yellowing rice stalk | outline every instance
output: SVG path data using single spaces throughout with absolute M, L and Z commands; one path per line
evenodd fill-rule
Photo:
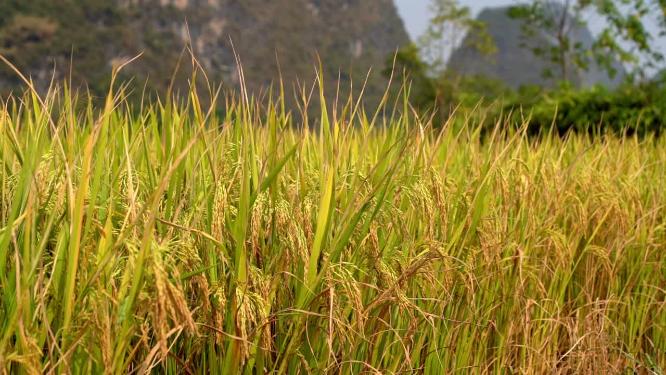
M 661 374 L 666 368 L 666 143 L 663 139 L 574 136 L 530 138 L 500 122 L 492 133 L 454 118 L 438 129 L 411 115 L 365 116 L 355 101 L 323 112 L 318 131 L 300 126 L 298 114 L 285 112 L 282 100 L 259 104 L 248 98 L 227 100 L 223 113 L 191 92 L 187 101 L 156 102 L 132 109 L 120 91 L 110 93 L 104 108 L 53 89 L 43 101 L 33 94 L 6 99 L 0 107 L 0 373 L 8 373 L 306 373 L 644 373 Z

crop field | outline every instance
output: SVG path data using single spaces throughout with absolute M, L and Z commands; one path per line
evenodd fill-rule
M 405 100 L 385 104 L 377 114 L 366 112 L 355 98 L 345 101 L 326 97 L 317 87 L 310 107 L 326 102 L 315 127 L 303 127 L 303 112 L 286 110 L 281 96 L 257 101 L 245 95 L 204 100 L 193 91 L 178 100 L 148 101 L 139 106 L 130 105 L 121 86 L 98 103 L 56 88 L 41 97 L 29 91 L 0 102 L 0 373 L 33 374 L 41 373 L 298 374 L 593 373 L 662 374 L 666 367 L 666 142 L 663 138 L 602 136 L 584 134 L 527 136 L 520 124 L 499 123 L 490 130 L 459 114 L 444 124 L 433 124 L 411 112 Z

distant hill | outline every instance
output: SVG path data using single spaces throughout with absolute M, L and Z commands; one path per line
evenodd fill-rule
M 489 56 L 484 56 L 471 46 L 474 35 L 468 35 L 459 48 L 454 51 L 449 62 L 449 69 L 464 75 L 480 75 L 505 82 L 509 86 L 515 88 L 525 85 L 533 84 L 549 87 L 559 80 L 557 67 L 537 56 L 524 44 L 546 46 L 553 43 L 544 35 L 535 36 L 526 41 L 522 29 L 522 20 L 511 18 L 508 14 L 510 7 L 485 8 L 479 15 L 478 20 L 487 24 L 487 31 L 494 41 L 497 47 L 497 53 Z M 621 82 L 625 74 L 624 68 L 617 62 L 613 64 L 619 73 L 613 78 L 597 65 L 593 63 L 588 71 L 580 72 L 573 79 L 573 83 L 578 86 L 588 86 L 596 84 L 602 84 L 608 86 L 615 86 Z M 570 37 L 573 44 L 580 42 L 583 46 L 590 47 L 594 41 L 590 30 L 582 26 L 572 28 Z M 553 78 L 545 78 L 543 73 L 547 68 L 557 75 Z
M 49 82 L 55 65 L 56 80 L 68 76 L 72 59 L 74 84 L 86 83 L 95 93 L 101 93 L 107 84 L 112 65 L 121 63 L 141 52 L 143 56 L 128 68 L 126 75 L 136 77 L 141 84 L 148 77 L 150 87 L 160 92 L 166 89 L 181 52 L 191 36 L 192 46 L 212 81 L 237 87 L 238 83 L 231 40 L 242 61 L 248 86 L 254 93 L 262 90 L 278 77 L 278 60 L 284 80 L 292 84 L 298 79 L 312 79 L 318 53 L 331 83 L 340 74 L 343 86 L 353 79 L 359 87 L 371 67 L 376 72 L 368 85 L 369 96 L 378 95 L 386 83 L 379 73 L 387 56 L 410 40 L 391 0 L 90 0 L 1 0 L 0 5 L 0 51 L 44 88 Z M 21 83 L 4 65 L 0 70 L 0 93 L 17 88 Z M 185 83 L 189 74 L 186 70 L 181 73 L 179 83 Z

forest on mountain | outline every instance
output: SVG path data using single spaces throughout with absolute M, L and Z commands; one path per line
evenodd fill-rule
M 140 54 L 140 58 L 123 70 L 123 78 L 133 78 L 139 88 L 146 84 L 149 90 L 164 94 L 176 73 L 175 85 L 186 89 L 192 70 L 190 49 L 212 85 L 222 83 L 228 88 L 239 88 L 240 80 L 236 67 L 236 54 L 242 63 L 247 87 L 256 94 L 282 79 L 290 90 L 298 83 L 310 85 L 321 62 L 324 74 L 333 81 L 340 77 L 341 87 L 347 89 L 353 80 L 360 87 L 372 67 L 382 67 L 383 60 L 410 41 L 392 0 L 276 0 L 268 2 L 259 0 L 57 0 L 8 0 L 0 2 L 0 52 L 44 91 L 53 77 L 56 82 L 71 78 L 75 87 L 87 87 L 95 96 L 105 93 L 113 68 Z M 20 78 L 3 63 L 0 67 L 0 94 L 22 87 Z M 386 86 L 386 81 L 378 71 L 369 78 L 366 92 L 366 99 L 376 102 Z

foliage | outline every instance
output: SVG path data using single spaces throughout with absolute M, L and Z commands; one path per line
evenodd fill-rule
M 663 2 L 658 0 L 631 0 L 625 1 L 605 0 L 601 1 L 581 0 L 533 0 L 514 6 L 509 11 L 510 16 L 524 21 L 525 46 L 529 48 L 538 56 L 558 67 L 560 71 L 556 73 L 548 70 L 544 74 L 548 76 L 571 82 L 573 74 L 578 70 L 587 71 L 593 62 L 607 71 L 611 77 L 618 73 L 614 61 L 619 61 L 624 64 L 631 64 L 636 68 L 654 67 L 655 63 L 663 61 L 663 56 L 655 49 L 651 42 L 654 37 L 645 27 L 645 22 L 656 14 L 666 20 Z M 601 33 L 595 37 L 592 45 L 588 46 L 575 41 L 571 34 L 577 27 L 586 26 L 587 22 L 584 16 L 587 12 L 600 16 L 605 22 L 605 26 Z M 554 42 L 545 45 L 541 43 L 531 44 L 528 42 L 537 35 L 545 35 Z
M 502 123 L 509 116 L 508 124 L 521 125 L 527 123 L 530 134 L 549 132 L 554 125 L 557 134 L 565 134 L 571 131 L 596 134 L 613 133 L 618 134 L 661 135 L 666 126 L 666 91 L 658 76 L 654 81 L 627 82 L 616 89 L 610 89 L 599 86 L 588 88 L 578 88 L 563 80 L 553 89 L 527 85 L 514 91 L 501 82 L 482 76 L 459 75 L 452 71 L 441 71 L 435 74 L 432 66 L 424 61 L 423 52 L 416 45 L 400 50 L 396 57 L 395 72 L 404 72 L 404 79 L 410 88 L 410 102 L 422 113 L 432 114 L 435 125 L 445 124 L 453 112 L 457 111 L 486 123 L 486 127 L 493 128 L 498 122 Z M 514 7 L 511 11 L 513 17 L 528 17 L 540 19 L 541 32 L 552 30 L 556 33 L 561 33 L 562 45 L 566 45 L 572 22 L 580 22 L 569 15 L 559 20 L 546 17 L 562 13 L 562 7 L 550 1 L 541 5 L 552 7 L 537 12 L 536 8 Z M 547 52 L 542 45 L 540 53 L 552 53 L 553 62 L 564 64 L 562 75 L 566 76 L 567 69 L 565 60 L 570 61 L 570 51 L 560 57 L 564 60 L 557 62 L 557 55 L 563 51 L 555 46 Z M 584 60 L 576 60 L 579 68 L 583 68 Z M 583 45 L 571 47 L 582 53 Z M 383 73 L 388 76 L 394 71 L 388 68 Z M 464 18 L 467 14 L 461 11 L 456 14 Z M 533 19 L 528 25 L 532 27 L 538 22 Z
M 432 14 L 428 29 L 417 43 L 405 46 L 398 51 L 394 59 L 387 59 L 383 73 L 386 78 L 397 74 L 403 85 L 409 87 L 410 104 L 423 113 L 432 113 L 436 123 L 441 123 L 461 104 L 477 104 L 483 98 L 476 94 L 477 90 L 489 89 L 489 93 L 501 93 L 505 88 L 499 83 L 480 76 L 474 77 L 464 77 L 454 74 L 446 69 L 446 60 L 465 34 L 473 34 L 477 37 L 469 39 L 470 47 L 485 55 L 491 55 L 497 50 L 486 30 L 485 24 L 474 19 L 471 15 L 469 7 L 461 6 L 457 0 L 433 0 L 430 5 Z
M 349 92 L 360 93 L 362 84 L 350 89 L 351 82 L 363 83 L 371 67 L 383 63 L 384 58 L 409 40 L 391 0 L 347 1 L 342 7 L 339 0 L 245 0 L 241 1 L 155 0 L 0 0 L 0 52 L 34 81 L 40 92 L 46 92 L 54 74 L 56 81 L 71 81 L 73 89 L 91 93 L 95 97 L 103 97 L 109 82 L 111 68 L 141 54 L 141 58 L 124 71 L 124 78 L 138 81 L 134 95 L 139 102 L 143 91 L 165 95 L 169 89 L 186 94 L 192 66 L 191 59 L 183 58 L 188 48 L 192 50 L 206 71 L 212 85 L 224 84 L 225 89 L 239 89 L 240 79 L 235 73 L 236 57 L 240 59 L 247 70 L 245 83 L 252 95 L 265 95 L 271 85 L 282 77 L 291 108 L 309 88 L 300 86 L 314 77 L 319 56 L 325 75 L 341 79 L 340 94 Z M 378 74 L 370 74 L 364 88 L 369 107 L 380 100 L 387 82 Z M 9 68 L 0 64 L 0 96 L 21 87 L 21 83 Z M 55 27 L 55 32 L 44 33 L 43 27 Z M 330 91 L 335 93 L 337 88 L 330 86 Z
M 476 37 L 469 39 L 470 47 L 486 55 L 492 55 L 496 49 L 491 37 L 486 31 L 485 24 L 472 17 L 469 7 L 460 5 L 458 0 L 432 0 L 430 5 L 431 17 L 426 33 L 420 37 L 419 42 L 420 53 L 423 59 L 428 62 L 431 75 L 440 75 L 445 73 L 446 67 L 446 61 L 458 44 L 463 41 L 463 37 L 468 33 Z
M 9 0 L 0 2 L 0 53 L 33 79 L 38 88 L 45 90 L 52 78 L 64 79 L 72 67 L 72 83 L 87 88 L 97 95 L 103 95 L 109 82 L 109 58 L 124 49 L 138 55 L 139 49 L 135 43 L 137 37 L 129 26 L 130 14 L 112 2 L 101 0 L 65 0 L 61 1 L 41 0 L 20 1 L 16 0 Z M 21 83 L 6 65 L 2 64 L 0 68 L 0 96 L 18 87 Z M 163 58 L 171 54 L 164 51 L 158 51 Z
M 513 95 L 513 91 L 501 82 L 482 76 L 464 76 L 445 71 L 434 77 L 430 75 L 429 65 L 422 61 L 417 45 L 413 45 L 401 48 L 392 59 L 387 59 L 383 74 L 387 77 L 396 76 L 400 79 L 401 85 L 408 88 L 409 104 L 420 114 L 426 116 L 432 116 L 433 123 L 441 127 L 455 111 L 468 112 L 481 105 L 494 107 L 498 99 Z
M 534 143 L 521 132 L 499 130 L 484 140 L 479 139 L 480 123 L 436 132 L 409 113 L 371 117 L 357 110 L 356 99 L 344 100 L 341 110 L 323 108 L 319 132 L 294 123 L 298 117 L 284 111 L 282 96 L 261 104 L 244 95 L 206 104 L 193 89 L 182 103 L 165 98 L 132 111 L 121 89 L 111 89 L 103 107 L 80 101 L 67 90 L 52 90 L 43 99 L 32 93 L 10 98 L 0 108 L 0 371 L 11 373 L 291 373 L 452 373 L 464 371 L 538 373 L 658 373 L 666 367 L 666 150 L 665 139 L 546 137 Z M 215 104 L 224 102 L 225 116 L 217 118 Z M 320 89 L 320 103 L 328 102 Z
M 666 91 L 663 86 L 655 82 L 636 84 L 626 84 L 612 91 L 600 86 L 579 90 L 565 84 L 556 90 L 544 90 L 533 88 L 515 96 L 504 104 L 502 109 L 503 113 L 511 112 L 516 116 L 526 118 L 532 133 L 548 131 L 554 125 L 558 133 L 564 134 L 570 131 L 587 132 L 594 134 L 612 133 L 644 136 L 648 134 L 659 136 L 666 130 Z

